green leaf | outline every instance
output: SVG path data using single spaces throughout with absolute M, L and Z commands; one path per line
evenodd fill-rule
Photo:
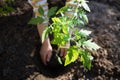
M 63 64 L 61 58 L 58 56 L 57 55 L 58 61 L 60 64 Z
M 79 47 L 81 47 L 82 43 L 81 40 L 78 40 L 77 44 L 75 44 Z
M 57 25 L 55 25 L 52 30 L 52 32 L 56 33 L 60 33 L 61 29 L 61 27 Z
M 56 13 L 57 7 L 54 7 L 50 8 L 50 10 L 48 12 L 47 16 L 50 17 L 54 15 Z
M 43 16 L 44 15 L 44 11 L 42 7 L 41 6 L 38 8 L 38 12 L 41 13 L 39 14 Z
M 64 34 L 68 34 L 69 32 L 69 31 L 68 27 L 63 25 L 62 28 L 62 30 Z
M 83 14 L 85 15 L 82 15 L 82 19 L 87 23 L 88 23 L 88 19 L 87 15 Z
M 77 24 L 80 26 L 83 26 L 84 24 L 85 23 L 81 20 L 78 20 Z
M 30 24 L 34 24 L 32 25 L 40 24 L 44 22 L 44 19 L 41 17 L 35 17 L 37 18 L 33 18 L 27 23 Z
M 90 54 L 90 53 L 86 51 L 82 51 L 81 55 L 80 60 L 83 64 L 84 67 L 90 69 L 92 65 L 91 62 L 91 61 L 93 58 Z
M 69 34 L 63 34 L 64 36 L 63 40 L 66 42 L 64 43 L 66 43 L 70 42 L 71 36 L 71 34 L 67 33 Z
M 66 66 L 73 62 L 75 62 L 78 58 L 79 54 L 77 48 L 74 46 L 72 46 L 68 49 L 67 54 L 65 57 L 65 62 L 64 66 Z
M 52 41 L 50 42 L 53 44 L 55 44 L 59 46 L 62 46 L 66 44 L 66 38 L 65 40 L 66 37 L 63 33 L 55 32 L 53 36 L 54 37 Z
M 78 40 L 81 38 L 81 35 L 79 35 L 79 31 L 78 28 L 77 28 L 74 33 L 75 35 L 75 39 Z
M 85 1 L 83 1 L 81 5 L 82 5 L 82 6 L 86 11 L 90 12 L 90 8 L 89 7 Z
M 100 48 L 100 46 L 98 46 L 94 41 L 93 43 L 91 38 L 90 40 L 85 41 L 83 44 L 83 48 L 86 48 L 90 50 L 96 50 Z
M 51 19 L 53 20 L 52 21 L 55 23 L 61 23 L 61 22 L 60 18 L 55 17 Z
M 92 32 L 87 30 L 81 29 L 80 31 L 80 35 L 81 34 L 85 36 L 89 36 L 91 33 Z
M 63 6 L 65 7 L 60 8 L 57 12 L 56 14 L 63 13 L 67 11 L 68 7 L 67 6 Z

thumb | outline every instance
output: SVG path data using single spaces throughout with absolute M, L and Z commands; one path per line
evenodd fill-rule
M 51 58 L 52 54 L 51 50 L 47 55 L 46 58 L 46 62 L 49 62 Z

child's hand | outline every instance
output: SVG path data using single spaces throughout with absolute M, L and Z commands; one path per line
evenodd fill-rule
M 49 38 L 47 38 L 43 43 L 40 50 L 40 55 L 42 60 L 45 66 L 46 64 L 47 66 L 47 62 L 49 62 L 51 58 L 52 54 L 52 47 L 50 43 Z
M 66 56 L 67 52 L 68 47 L 69 49 L 70 43 L 67 43 L 65 46 L 60 49 L 60 56 L 62 57 Z

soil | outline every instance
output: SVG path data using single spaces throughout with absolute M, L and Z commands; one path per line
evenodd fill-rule
M 116 3 L 116 1 L 120 2 L 118 1 L 120 0 L 100 0 L 102 1 L 95 0 L 97 1 L 90 0 L 89 5 L 91 9 L 91 12 L 87 14 L 89 19 L 89 23 L 85 25 L 87 27 L 83 27 L 86 29 L 94 31 L 93 32 L 91 36 L 96 43 L 102 47 L 97 51 L 93 51 L 91 52 L 94 57 L 94 59 L 92 63 L 92 69 L 90 70 L 85 70 L 81 64 L 81 63 L 77 61 L 73 63 L 66 67 L 62 67 L 64 66 L 58 64 L 57 66 L 53 67 L 44 66 L 40 58 L 38 53 L 40 45 L 40 41 L 36 26 L 29 25 L 27 24 L 30 19 L 33 15 L 32 8 L 27 2 L 23 3 L 21 7 L 19 6 L 18 5 L 19 10 L 16 15 L 6 16 L 0 17 L 0 80 L 120 80 L 120 32 L 119 34 L 120 28 L 120 8 L 118 5 L 119 3 Z

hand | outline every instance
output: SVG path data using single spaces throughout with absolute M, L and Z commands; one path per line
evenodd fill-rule
M 46 64 L 47 66 L 47 62 L 49 62 L 51 58 L 52 54 L 52 47 L 50 43 L 49 38 L 47 38 L 43 43 L 40 50 L 40 55 L 42 60 L 45 66 Z
M 60 49 L 60 56 L 62 57 L 66 56 L 67 52 L 68 47 L 69 49 L 70 43 L 67 43 L 64 47 Z

